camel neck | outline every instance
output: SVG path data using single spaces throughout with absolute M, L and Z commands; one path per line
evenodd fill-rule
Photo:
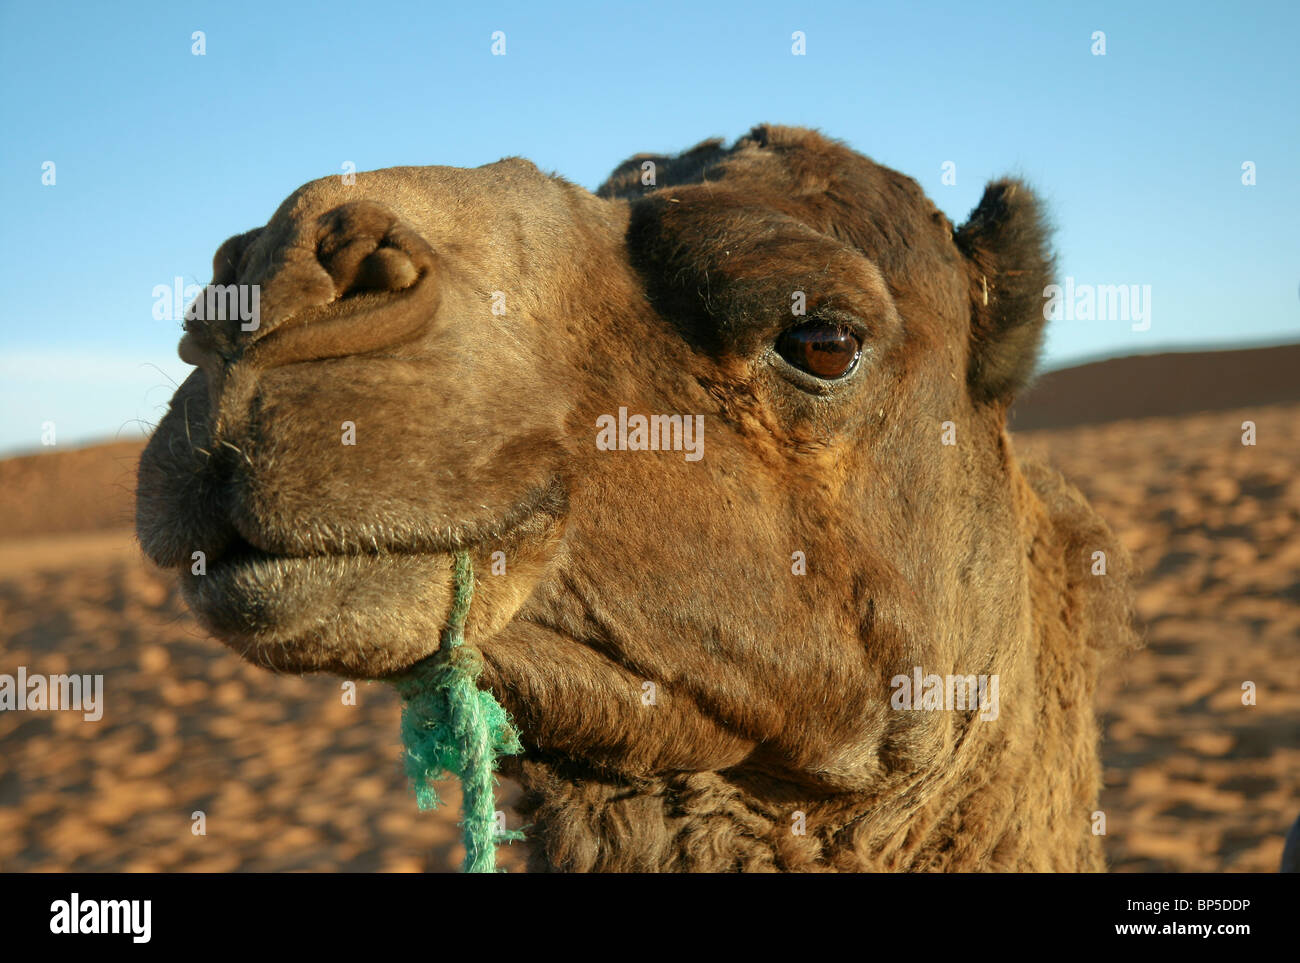
M 527 759 L 509 761 L 505 770 L 523 785 L 524 793 L 518 808 L 527 828 L 530 872 L 668 872 L 791 871 L 813 868 L 824 857 L 823 844 L 798 805 L 763 807 L 739 786 L 714 772 L 684 773 L 662 778 L 636 780 L 599 774 L 570 764 Z
M 810 799 L 787 787 L 769 784 L 759 800 L 757 786 L 743 786 L 720 772 L 698 772 L 648 780 L 625 780 L 550 762 L 512 759 L 506 769 L 526 790 L 518 807 L 527 827 L 529 872 L 732 872 L 1100 870 L 1100 854 L 1094 840 L 1077 827 L 1054 827 L 1046 833 L 1030 832 L 1019 816 L 1014 793 L 986 780 L 958 799 L 929 786 L 896 784 L 885 793 L 836 795 Z

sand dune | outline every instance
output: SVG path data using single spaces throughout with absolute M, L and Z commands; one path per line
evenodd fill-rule
M 1043 375 L 1016 403 L 1008 421 L 1014 430 L 1065 427 L 1147 417 L 1170 416 L 1300 401 L 1300 344 L 1251 349 L 1166 353 L 1116 358 L 1072 367 Z
M 166 575 L 142 560 L 129 529 L 136 443 L 0 461 L 0 671 L 103 673 L 107 689 L 103 720 L 90 724 L 74 713 L 0 712 L 0 870 L 447 870 L 458 862 L 454 806 L 419 814 L 399 772 L 396 698 L 384 685 L 360 683 L 358 706 L 344 705 L 338 679 L 275 677 L 246 665 L 201 634 Z M 1273 871 L 1280 859 L 1285 831 L 1300 809 L 1300 434 L 1300 397 L 1276 397 L 1265 390 L 1278 364 L 1297 372 L 1297 349 L 1214 362 L 1226 386 L 1212 398 L 1184 382 L 1197 360 L 1125 359 L 1051 376 L 1016 414 L 1019 427 L 1053 424 L 1052 430 L 1018 430 L 1015 445 L 1055 463 L 1092 498 L 1145 570 L 1137 599 L 1149 645 L 1108 673 L 1103 684 L 1106 847 L 1116 871 Z M 1165 386 L 1149 409 L 1162 416 L 1119 419 L 1151 385 Z M 524 855 L 520 846 L 501 851 L 503 864 L 518 869 Z M 1240 425 L 1255 421 L 1258 444 L 1242 446 Z M 206 815 L 206 836 L 191 833 L 193 812 Z M 1241 704 L 1244 682 L 1255 684 L 1256 705 Z M 1242 395 L 1270 400 L 1223 408 Z M 1136 372 L 1125 388 L 1114 372 Z
M 0 541 L 10 541 L 24 537 L 130 528 L 134 523 L 135 472 L 144 443 L 139 441 L 123 441 L 70 450 L 52 448 L 41 452 L 0 460 Z

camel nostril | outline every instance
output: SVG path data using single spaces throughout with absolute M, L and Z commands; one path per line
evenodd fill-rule
M 398 291 L 409 287 L 419 279 L 419 270 L 406 252 L 394 247 L 379 247 L 361 261 L 349 291 Z
M 319 220 L 321 234 L 316 246 L 316 258 L 333 281 L 336 298 L 342 299 L 356 293 L 380 291 L 398 292 L 410 287 L 419 279 L 422 267 L 431 267 L 427 244 L 397 218 L 394 212 L 373 202 L 359 201 L 334 209 Z
M 261 254 L 263 270 L 245 275 L 242 254 L 238 274 L 232 274 L 237 245 L 227 241 L 218 257 L 230 288 L 252 288 L 257 295 L 252 323 L 206 319 L 181 348 L 183 359 L 211 369 L 212 384 L 219 382 L 213 362 L 244 360 L 265 367 L 388 350 L 415 340 L 431 327 L 440 301 L 436 252 L 426 239 L 391 208 L 373 201 L 361 200 L 338 206 L 314 218 L 303 217 L 277 227 Z
M 317 221 L 320 236 L 305 258 L 271 281 L 266 301 L 274 311 L 270 324 L 246 351 L 246 357 L 265 367 L 390 349 L 418 338 L 431 326 L 440 300 L 436 254 L 428 242 L 390 210 L 372 202 L 359 201 L 335 209 Z

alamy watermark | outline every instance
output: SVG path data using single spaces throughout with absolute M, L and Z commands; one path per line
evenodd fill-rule
M 257 330 L 260 325 L 260 284 L 204 285 L 184 285 L 183 278 L 176 276 L 172 285 L 159 284 L 152 289 L 154 299 L 153 316 L 156 320 L 190 320 L 239 320 L 241 330 L 248 332 Z
M 635 414 L 629 415 L 627 407 L 619 407 L 617 417 L 605 413 L 596 419 L 596 447 L 602 451 L 684 451 L 685 461 L 699 461 L 703 455 L 703 415 L 647 415 Z
M 16 675 L 0 674 L 0 711 L 81 711 L 85 721 L 99 721 L 103 714 L 103 675 L 54 675 L 28 674 L 26 666 L 18 666 Z
M 64 935 L 91 934 L 130 934 L 134 943 L 148 943 L 151 938 L 151 900 L 83 900 L 77 892 L 72 892 L 69 900 L 57 900 L 50 904 L 50 933 Z
M 1124 284 L 1110 285 L 1076 284 L 1074 277 L 1066 277 L 1064 286 L 1052 283 L 1043 289 L 1045 301 L 1043 316 L 1046 321 L 1130 321 L 1132 331 L 1147 331 L 1151 325 L 1151 285 Z
M 941 675 L 924 673 L 920 666 L 915 666 L 912 675 L 899 674 L 893 677 L 890 684 L 894 691 L 891 697 L 891 706 L 896 710 L 919 711 L 955 711 L 980 709 L 980 721 L 995 721 L 999 715 L 999 678 L 997 674 Z

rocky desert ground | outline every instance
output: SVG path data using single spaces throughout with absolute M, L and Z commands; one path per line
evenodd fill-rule
M 0 462 L 0 672 L 103 673 L 107 689 L 102 720 L 89 723 L 73 712 L 0 712 L 0 871 L 445 871 L 458 865 L 455 791 L 448 785 L 444 809 L 419 814 L 399 768 L 398 701 L 383 684 L 358 683 L 356 705 L 346 705 L 340 679 L 271 677 L 204 637 L 177 595 L 170 576 L 144 563 L 131 533 L 133 474 L 140 443 L 121 442 L 74 451 L 53 450 Z M 1017 410 L 1016 447 L 1055 464 L 1093 499 L 1144 569 L 1137 596 L 1147 647 L 1109 671 L 1103 684 L 1106 846 L 1114 871 L 1275 871 L 1287 828 L 1300 812 L 1300 392 L 1295 365 L 1277 360 L 1288 348 L 1234 353 L 1230 363 L 1203 363 L 1211 378 L 1234 380 L 1234 390 L 1193 390 L 1186 358 L 1139 365 L 1138 376 L 1115 361 L 1050 377 Z M 504 867 L 522 868 L 522 846 L 501 849 Z M 1255 424 L 1256 445 L 1241 444 L 1245 421 Z M 499 793 L 514 827 L 511 786 Z M 194 814 L 204 813 L 205 835 L 193 834 Z M 1253 683 L 1254 705 L 1242 703 L 1245 683 Z

